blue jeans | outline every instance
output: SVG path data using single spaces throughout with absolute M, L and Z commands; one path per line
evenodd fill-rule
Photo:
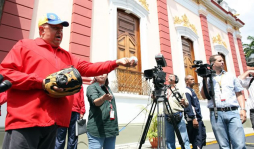
M 220 147 L 220 149 L 230 149 L 231 143 L 233 147 L 233 149 L 246 149 L 245 144 L 245 136 L 244 131 L 238 110 L 232 110 L 234 111 L 229 111 L 225 112 L 221 111 L 218 111 L 218 116 L 217 120 L 215 119 L 214 112 L 212 111 L 210 111 L 210 118 L 213 131 L 217 141 Z
M 89 149 L 102 149 L 103 146 L 103 149 L 115 149 L 116 136 L 107 138 L 100 138 L 92 136 L 87 132 L 87 134 L 89 145 Z
M 77 149 L 78 138 L 75 134 L 75 125 L 76 121 L 80 118 L 80 114 L 76 112 L 72 112 L 70 123 L 68 129 L 68 140 L 67 149 Z M 57 134 L 55 148 L 56 149 L 64 149 L 66 136 L 67 130 L 67 128 L 61 127 L 59 129 L 58 127 Z
M 175 135 L 173 125 L 168 122 L 167 119 L 167 115 L 165 120 L 166 126 L 166 144 L 168 149 L 174 149 L 176 148 L 175 143 Z M 179 122 L 178 127 L 179 130 L 183 141 L 184 143 L 185 149 L 190 149 L 190 147 L 188 135 L 185 122 L 183 116 L 181 122 Z

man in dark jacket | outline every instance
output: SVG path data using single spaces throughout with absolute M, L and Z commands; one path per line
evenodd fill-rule
M 204 147 L 206 143 L 206 132 L 205 127 L 202 120 L 201 110 L 199 100 L 197 97 L 196 93 L 194 92 L 193 87 L 195 83 L 193 76 L 189 75 L 188 74 L 185 78 L 186 88 L 186 98 L 188 99 L 189 103 L 188 107 L 184 109 L 185 114 L 185 118 L 188 123 L 187 126 L 188 135 L 190 140 L 190 143 L 192 143 L 193 149 L 202 149 L 203 145 Z

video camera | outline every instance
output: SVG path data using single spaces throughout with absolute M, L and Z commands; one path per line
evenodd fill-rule
M 161 68 L 167 66 L 167 64 L 165 60 L 163 55 L 161 54 L 159 54 L 155 56 L 155 61 L 156 59 L 157 66 L 154 67 L 156 68 L 145 70 L 144 73 L 144 78 L 145 76 L 146 80 L 151 79 L 153 79 L 153 82 L 155 86 L 155 89 L 159 89 L 164 87 L 165 86 L 164 84 L 166 80 L 166 73 L 162 71 L 164 70 Z
M 192 65 L 192 68 L 197 68 L 195 71 L 197 72 L 198 76 L 203 77 L 207 77 L 212 76 L 215 72 L 212 68 L 213 64 L 211 65 L 207 64 L 203 64 L 202 60 L 195 60 L 193 61 L 194 65 Z

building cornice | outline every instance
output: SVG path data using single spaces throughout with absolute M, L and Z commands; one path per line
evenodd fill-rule
M 219 16 L 221 20 L 222 17 L 224 20 L 225 21 L 233 26 L 237 28 L 240 28 L 244 26 L 244 23 L 239 19 L 230 11 L 225 10 L 223 7 L 213 0 L 201 0 L 207 8 L 211 10 L 211 13 L 215 15 L 215 16 Z

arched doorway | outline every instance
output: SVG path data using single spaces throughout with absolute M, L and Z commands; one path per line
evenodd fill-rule
M 203 99 L 202 98 L 199 91 L 199 85 L 196 72 L 195 73 L 195 68 L 192 68 L 193 62 L 195 59 L 194 51 L 193 46 L 193 42 L 189 39 L 185 37 L 182 36 L 181 38 L 182 42 L 183 57 L 184 61 L 185 75 L 185 76 L 190 75 L 192 75 L 193 76 L 195 80 L 195 84 L 193 88 L 199 99 Z
M 127 13 L 123 10 L 119 9 L 117 11 L 117 59 L 124 58 L 122 57 L 127 57 L 136 56 L 140 62 L 141 62 L 140 41 L 140 39 L 139 18 L 132 14 Z M 123 92 L 135 93 L 142 94 L 141 69 L 141 63 L 139 63 L 136 67 L 124 67 L 120 66 L 117 70 L 118 86 L 118 91 Z

